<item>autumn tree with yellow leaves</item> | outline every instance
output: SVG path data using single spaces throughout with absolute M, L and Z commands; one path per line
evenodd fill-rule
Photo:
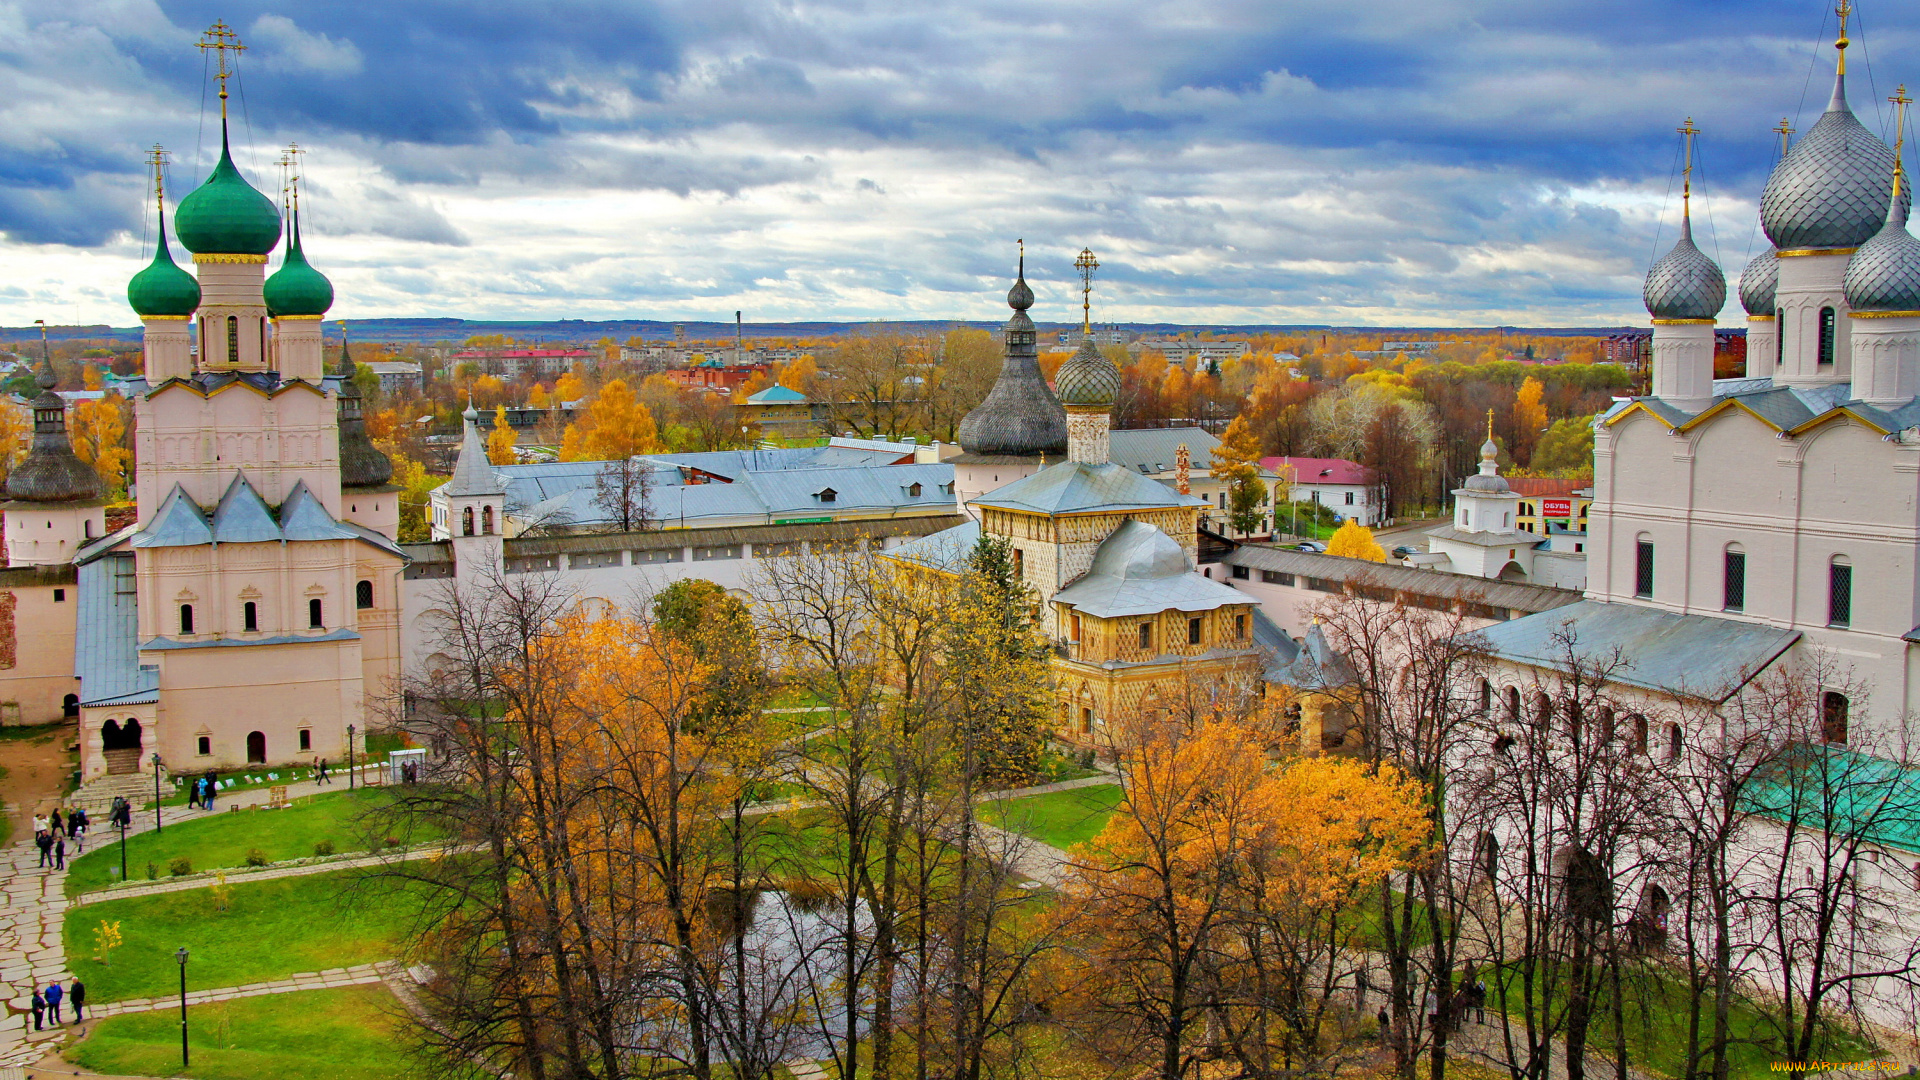
M 560 455 L 562 461 L 616 460 L 643 454 L 659 453 L 664 450 L 653 415 L 637 398 L 624 380 L 613 380 L 604 385 L 586 406 L 578 420 L 566 428 Z
M 1062 1002 L 1078 1035 L 1105 1058 L 1165 1080 L 1183 1080 L 1198 1060 L 1229 1058 L 1247 1076 L 1327 1075 L 1354 1057 L 1372 1033 L 1334 1005 L 1336 989 L 1345 977 L 1355 907 L 1380 880 L 1413 864 L 1430 834 L 1420 786 L 1392 768 L 1343 759 L 1295 757 L 1270 766 L 1266 752 L 1272 733 L 1227 714 L 1192 720 L 1145 710 L 1111 722 L 1108 745 L 1125 783 L 1120 806 L 1101 834 L 1078 850 L 1066 899 L 1078 921 L 1078 959 L 1060 971 Z
M 1268 489 L 1261 477 L 1259 443 L 1247 418 L 1243 415 L 1234 417 L 1213 452 L 1209 475 L 1227 485 L 1227 525 L 1242 536 L 1262 532 L 1267 520 L 1263 509 L 1268 497 Z
M 128 467 L 132 462 L 132 454 L 127 442 L 130 405 L 118 392 L 110 392 L 99 398 L 78 402 L 69 411 L 69 438 L 76 456 L 94 469 L 99 476 L 110 500 L 124 499 L 128 486 Z
M 1369 528 L 1350 518 L 1341 524 L 1328 540 L 1326 554 L 1349 558 L 1361 559 L 1373 562 L 1386 562 L 1386 551 L 1375 541 Z
M 513 465 L 518 461 L 515 451 L 515 435 L 509 422 L 505 405 L 501 404 L 495 407 L 493 418 L 493 427 L 486 440 L 486 450 L 489 462 L 494 465 Z

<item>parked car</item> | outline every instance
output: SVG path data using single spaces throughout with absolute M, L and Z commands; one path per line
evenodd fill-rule
M 1425 553 L 1416 547 L 1405 545 L 1395 547 L 1391 552 L 1394 557 L 1403 559 L 1415 555 Z
M 1303 541 L 1296 546 L 1296 550 L 1313 553 L 1325 553 L 1326 547 L 1323 543 L 1316 541 Z

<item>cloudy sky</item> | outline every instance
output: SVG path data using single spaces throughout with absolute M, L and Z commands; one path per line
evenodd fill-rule
M 1000 318 L 1016 238 L 1026 238 L 1042 318 L 1069 319 L 1072 253 L 1089 244 L 1104 262 L 1096 317 L 1127 321 L 1569 325 L 1641 321 L 1639 279 L 1678 223 L 1677 126 L 1689 114 L 1701 126 L 1695 231 L 1732 277 L 1760 246 L 1755 210 L 1783 115 L 1810 128 L 1830 89 L 1834 16 L 1816 0 L 1378 0 L 1365 4 L 1263 0 L 440 0 L 225 4 L 195 0 L 32 0 L 0 4 L 0 322 L 134 322 L 122 289 L 153 243 L 142 155 L 156 141 L 174 153 L 169 190 L 177 198 L 204 177 L 218 148 L 217 108 L 196 39 L 218 17 L 247 43 L 233 105 L 235 154 L 255 185 L 274 192 L 280 147 L 302 144 L 310 256 L 337 284 L 336 316 L 730 319 Z M 1859 0 L 1849 89 L 1867 126 L 1890 137 L 1893 85 L 1920 84 L 1920 4 Z

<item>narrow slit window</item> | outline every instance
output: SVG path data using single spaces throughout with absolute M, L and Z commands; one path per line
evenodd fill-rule
M 230 364 L 239 364 L 239 345 L 238 320 L 236 316 L 228 316 L 227 321 L 227 359 Z
M 258 631 L 257 606 L 256 602 L 248 601 L 243 604 L 243 627 L 246 632 Z
M 1836 311 L 1831 307 L 1822 307 L 1819 313 L 1818 340 L 1818 364 L 1823 365 L 1832 365 L 1835 361 Z
M 1836 562 L 1830 565 L 1829 574 L 1828 625 L 1841 627 L 1849 626 L 1851 622 L 1851 602 L 1852 568 L 1848 564 Z
M 324 628 L 323 609 L 323 601 L 318 598 L 309 599 L 309 622 L 310 628 Z
M 1729 549 L 1724 555 L 1723 606 L 1724 610 L 1737 612 L 1744 610 L 1745 577 L 1746 561 L 1744 552 Z
M 1641 597 L 1652 597 L 1654 585 L 1654 546 L 1652 540 L 1640 540 L 1636 542 L 1635 595 Z
M 194 612 L 191 604 L 182 604 L 179 608 L 179 632 L 183 635 L 194 635 Z

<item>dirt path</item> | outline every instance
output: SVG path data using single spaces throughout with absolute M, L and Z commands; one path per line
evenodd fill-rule
M 7 728 L 0 732 L 0 767 L 7 771 L 0 779 L 0 799 L 4 799 L 6 816 L 11 826 L 10 838 L 15 839 L 29 835 L 28 823 L 35 812 L 51 810 L 64 793 L 67 780 L 75 766 L 73 756 L 64 748 L 76 738 L 77 728 L 73 722 L 42 727 Z

